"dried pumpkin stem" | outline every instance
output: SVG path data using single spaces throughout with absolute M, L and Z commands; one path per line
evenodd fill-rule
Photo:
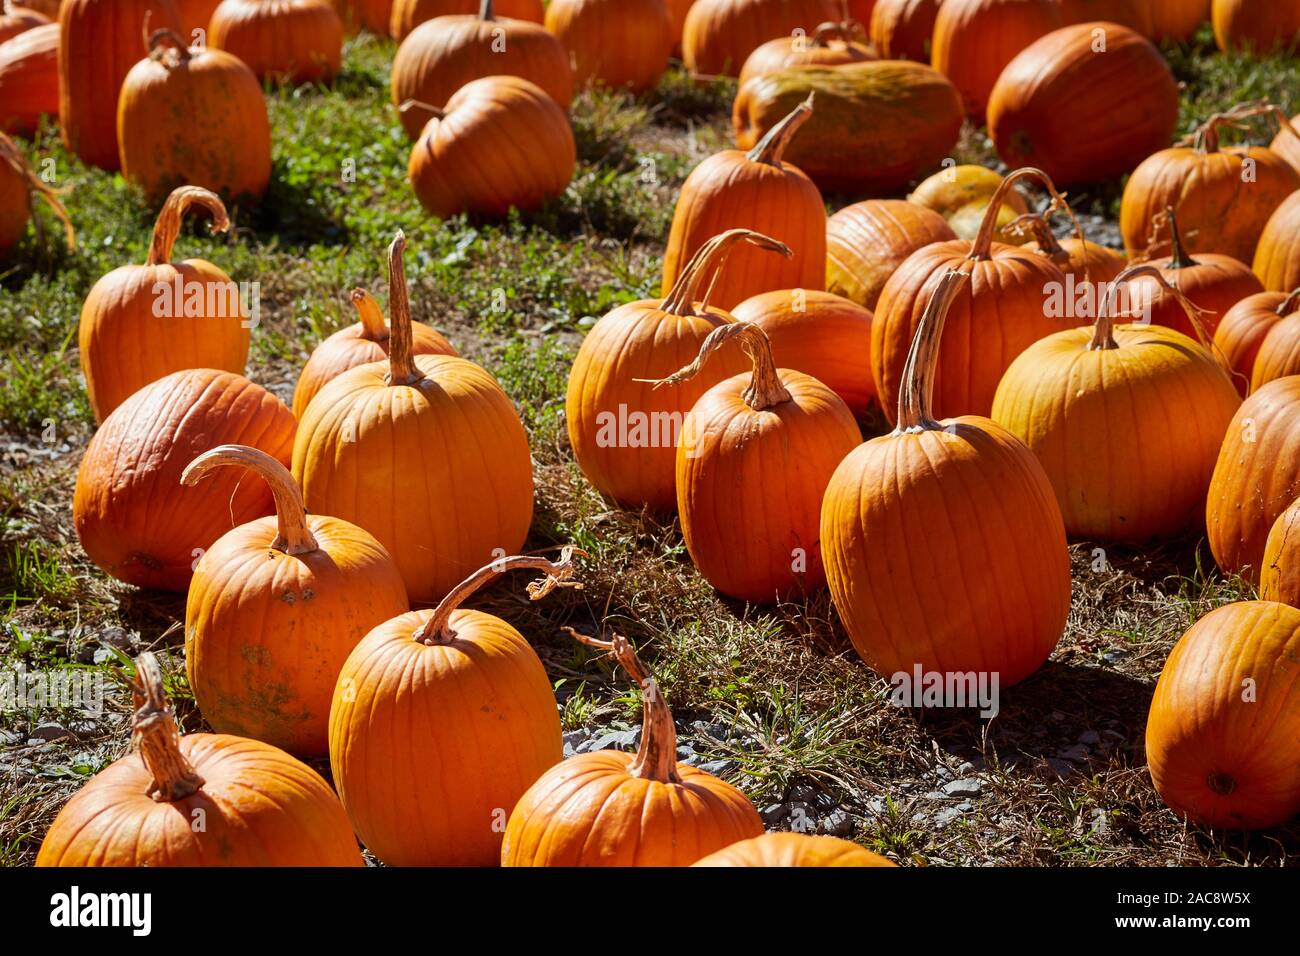
M 1033 167 L 1023 167 L 1007 174 L 989 201 L 979 230 L 968 255 L 969 259 L 978 261 L 991 259 L 991 249 L 1000 211 L 1010 191 L 1019 180 L 1027 178 L 1036 180 L 1050 194 L 1051 202 L 1045 215 L 1058 209 L 1065 210 L 1075 228 L 1076 235 L 1082 241 L 1084 237 L 1082 228 L 1063 194 L 1059 193 L 1047 173 Z
M 197 792 L 206 783 L 180 750 L 180 737 L 173 711 L 165 693 L 160 666 L 152 653 L 144 652 L 136 660 L 136 678 L 127 680 L 133 692 L 132 747 L 140 755 L 153 780 L 146 793 L 157 802 L 171 802 L 183 799 Z
M 1186 250 L 1177 220 L 1175 211 L 1172 206 L 1167 206 L 1164 212 L 1154 217 L 1153 224 L 1156 228 L 1167 223 L 1170 229 L 1171 254 L 1168 269 L 1179 270 L 1200 264 Z
M 1020 215 L 1007 224 L 1004 230 L 1021 236 L 1029 235 L 1037 243 L 1040 252 L 1055 262 L 1068 261 L 1069 256 L 1052 231 L 1044 215 L 1032 212 Z
M 493 0 L 482 0 L 480 5 L 479 16 L 480 20 L 485 21 L 491 21 L 495 20 L 493 4 Z
M 0 132 L 0 162 L 10 166 L 25 183 L 28 191 L 28 209 L 32 209 L 31 198 L 33 194 L 39 196 L 50 208 L 63 225 L 70 249 L 76 249 L 76 239 L 74 227 L 68 214 L 58 197 L 59 193 L 41 180 L 29 166 L 24 155 L 15 142 Z
M 1248 128 L 1243 122 L 1248 119 L 1260 116 L 1271 116 L 1276 120 L 1280 131 L 1284 129 L 1300 139 L 1300 133 L 1291 125 L 1289 117 L 1277 106 L 1263 101 L 1241 104 L 1226 111 L 1213 114 L 1189 136 L 1183 139 L 1183 144 L 1191 143 L 1202 154 L 1216 153 L 1220 150 L 1219 128 L 1226 128 L 1244 130 Z
M 1278 306 L 1276 311 L 1278 315 L 1285 316 L 1296 310 L 1300 305 L 1300 286 L 1287 295 L 1287 296 Z
M 350 293 L 351 301 L 358 314 L 365 338 L 370 341 L 383 342 L 388 340 L 390 333 L 381 309 L 375 299 L 365 289 L 357 288 Z
M 782 158 L 789 143 L 797 131 L 813 114 L 815 91 L 809 93 L 808 97 L 768 131 L 758 143 L 747 153 L 747 159 L 751 162 L 767 164 L 778 169 L 782 168 Z
M 831 40 L 839 40 L 847 42 L 854 36 L 861 34 L 862 26 L 860 22 L 847 16 L 841 22 L 829 21 L 819 24 L 814 31 L 812 38 L 812 46 L 820 48 L 827 48 Z
M 456 635 L 450 624 L 451 615 L 471 596 L 503 574 L 510 571 L 532 569 L 547 572 L 545 577 L 529 584 L 527 589 L 531 600 L 541 600 L 557 588 L 582 588 L 581 582 L 572 580 L 574 554 L 586 557 L 586 552 L 571 545 L 563 547 L 558 561 L 553 561 L 541 556 L 524 555 L 501 558 L 481 568 L 458 585 L 442 599 L 430 616 L 412 635 L 414 640 L 427 645 L 444 644 L 454 640 Z
M 699 353 L 693 362 L 664 379 L 635 379 L 656 386 L 675 385 L 693 378 L 701 372 L 708 359 L 730 340 L 736 340 L 752 362 L 751 380 L 742 393 L 742 398 L 752 410 L 761 411 L 791 400 L 792 396 L 780 379 L 775 363 L 769 338 L 761 327 L 747 322 L 735 322 L 720 326 L 712 331 L 703 342 Z
M 639 658 L 628 640 L 616 632 L 609 641 L 581 634 L 572 628 L 566 627 L 565 631 L 580 643 L 609 652 L 637 684 L 641 691 L 643 708 L 641 741 L 635 757 L 628 768 L 630 776 L 667 783 L 681 783 L 681 777 L 677 769 L 675 725 L 672 714 L 654 678 Z
M 270 546 L 275 550 L 290 555 L 300 555 L 318 550 L 319 545 L 307 524 L 305 504 L 301 492 L 291 474 L 278 460 L 261 450 L 244 445 L 226 444 L 214 448 L 192 460 L 182 473 L 181 484 L 192 487 L 216 468 L 234 466 L 251 470 L 271 487 L 275 503 L 277 519 L 277 535 Z
M 955 298 L 971 275 L 957 270 L 948 270 L 941 277 L 925 308 L 910 348 L 902 375 L 895 434 L 927 430 L 941 430 L 942 426 L 932 417 L 932 397 L 941 337 L 948 313 Z
M 1218 349 L 1213 345 L 1212 337 L 1201 318 L 1205 311 L 1194 305 L 1182 291 L 1168 281 L 1161 269 L 1153 265 L 1145 263 L 1130 266 L 1118 275 L 1107 287 L 1099 309 L 1093 335 L 1088 346 L 1089 350 L 1108 350 L 1118 348 L 1113 333 L 1116 305 L 1119 289 L 1136 278 L 1144 276 L 1150 277 L 1164 290 L 1173 296 L 1188 318 L 1203 346 L 1218 358 Z
M 445 118 L 446 114 L 445 110 L 415 99 L 407 99 L 398 106 L 399 113 L 404 114 L 411 110 L 421 110 L 440 120 Z
M 230 222 L 225 206 L 217 194 L 201 187 L 184 186 L 176 189 L 168 196 L 156 221 L 149 251 L 145 265 L 154 266 L 170 262 L 174 244 L 179 233 L 184 215 L 194 206 L 201 206 L 209 211 L 213 220 L 211 231 L 216 234 L 229 230 Z
M 405 234 L 399 230 L 388 250 L 390 323 L 389 340 L 389 358 L 390 370 L 386 380 L 389 385 L 410 385 L 421 380 L 423 376 L 416 365 L 413 354 L 411 320 L 407 286 L 404 268 Z
M 160 63 L 164 62 L 170 52 L 175 54 L 177 63 L 187 63 L 192 59 L 192 55 L 185 41 L 173 31 L 164 28 L 155 31 L 146 37 L 146 47 L 149 58 Z
M 679 276 L 660 306 L 664 312 L 682 317 L 710 317 L 708 313 L 708 301 L 726 259 L 734 245 L 743 241 L 768 251 L 778 252 L 788 258 L 794 256 L 789 247 L 780 241 L 751 230 L 738 228 L 729 230 L 711 238 L 700 247 Z M 701 297 L 698 292 L 706 277 L 710 280 L 706 293 Z

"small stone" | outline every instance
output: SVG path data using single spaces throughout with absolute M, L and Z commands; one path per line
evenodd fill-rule
M 933 790 L 935 791 L 930 791 L 924 794 L 924 799 L 935 800 L 948 800 L 950 796 L 941 790 Z
M 845 810 L 837 809 L 821 820 L 821 829 L 823 833 L 834 836 L 845 837 L 850 836 L 854 830 L 854 823 L 852 818 Z
M 1075 745 L 1058 751 L 1058 758 L 1076 763 L 1087 763 L 1090 757 L 1090 752 L 1088 748 L 1082 745 Z
M 790 811 L 788 805 L 775 803 L 763 807 L 760 811 L 760 816 L 766 826 L 773 827 L 777 826 L 784 822 L 790 816 Z
M 951 797 L 972 797 L 979 796 L 983 787 L 983 782 L 977 778 L 963 778 L 946 783 L 943 788 L 944 793 Z
M 1074 766 L 1067 761 L 1054 758 L 1047 758 L 1046 762 L 1050 770 L 1060 777 L 1067 777 L 1074 773 Z
M 59 723 L 50 721 L 39 724 L 31 730 L 29 738 L 39 741 L 53 741 L 73 737 L 72 733 L 66 727 Z
M 934 818 L 934 825 L 939 828 L 945 827 L 954 822 L 962 816 L 962 812 L 957 806 L 941 808 Z
M 1097 745 L 1100 741 L 1100 736 L 1095 730 L 1086 730 L 1079 735 L 1078 740 L 1080 744 L 1091 746 Z
M 956 809 L 963 813 L 969 813 L 973 811 L 974 805 L 967 801 L 963 801 L 955 806 Z
M 605 732 L 587 742 L 579 748 L 579 752 L 595 752 L 610 749 L 629 750 L 637 746 L 635 737 L 640 736 L 631 731 L 625 730 L 621 731 L 616 730 Z
M 970 761 L 964 761 L 959 767 L 957 773 L 961 776 L 966 776 L 975 772 L 980 768 L 976 766 L 976 764 Z
M 699 769 L 715 776 L 721 776 L 730 771 L 734 766 L 734 762 L 726 759 L 718 759 L 699 764 Z
M 946 780 L 950 780 L 953 778 L 953 774 L 946 766 L 940 765 L 935 768 L 935 775 L 941 779 Z
M 804 784 L 800 784 L 790 788 L 787 794 L 787 801 L 807 803 L 814 801 L 818 794 L 818 790 L 811 786 Z

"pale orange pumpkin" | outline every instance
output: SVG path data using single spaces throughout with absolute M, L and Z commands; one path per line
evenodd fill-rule
M 1260 576 L 1260 598 L 1267 601 L 1274 601 L 1300 608 L 1300 497 L 1277 517 L 1270 531 L 1266 543 Z
M 1274 152 L 1282 156 L 1296 171 L 1300 173 L 1300 115 L 1279 123 L 1281 128 L 1271 143 L 1269 148 Z
M 1269 382 L 1284 377 L 1300 374 L 1300 313 L 1283 316 L 1268 329 L 1259 345 L 1252 368 L 1251 387 L 1253 392 Z

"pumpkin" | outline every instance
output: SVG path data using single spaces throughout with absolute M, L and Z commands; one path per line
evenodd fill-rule
M 1092 22 L 1106 22 L 1118 24 L 1147 37 L 1152 36 L 1152 0 L 1057 0 L 1060 8 L 1061 26 Z
M 793 288 L 822 289 L 825 283 L 826 239 L 826 212 L 820 191 L 802 170 L 781 160 L 796 133 L 814 113 L 811 95 L 775 126 L 748 153 L 728 149 L 712 155 L 693 170 L 680 188 L 664 258 L 662 288 L 670 290 L 700 248 L 715 236 L 731 228 L 747 228 L 783 241 L 794 252 L 790 258 L 776 258 L 759 249 L 735 248 L 728 259 L 728 269 L 715 280 L 710 300 L 725 310 L 753 295 L 775 289 Z
M 945 317 L 970 276 L 950 270 L 939 277 L 918 328 L 898 398 L 894 432 L 861 444 L 841 462 L 828 485 L 821 516 L 822 553 L 833 603 L 859 655 L 882 676 L 915 671 L 994 673 L 1003 689 L 1025 678 L 1045 661 L 1057 643 L 1069 611 L 1071 587 L 1064 523 L 1051 483 L 1032 452 L 1000 425 L 977 416 L 935 421 L 931 399 Z
M 0 45 L 0 131 L 29 136 L 38 128 L 40 117 L 46 114 L 58 116 L 58 57 L 59 25 L 47 24 L 27 31 Z
M 648 380 L 659 380 L 693 360 L 710 331 L 734 319 L 728 312 L 711 305 L 708 291 L 716 273 L 724 269 L 733 246 L 743 241 L 789 257 L 792 253 L 783 243 L 749 230 L 734 229 L 715 237 L 700 249 L 663 300 L 642 300 L 619 306 L 600 319 L 588 332 L 579 349 L 569 375 L 566 398 L 566 428 L 575 459 L 592 486 L 623 506 L 668 511 L 676 505 L 675 458 L 682 422 L 697 400 L 712 386 L 747 367 L 739 348 L 726 349 L 704 373 L 674 389 L 657 391 Z
M 692 865 L 698 867 L 894 867 L 898 865 L 858 845 L 836 837 L 787 832 L 772 832 L 733 844 L 703 858 Z
M 864 27 L 869 23 L 877 0 L 843 0 L 843 12 L 845 19 L 856 21 Z
M 1261 232 L 1276 208 L 1293 192 L 1300 188 L 1300 174 L 1274 151 L 1254 145 L 1220 150 L 1218 130 L 1224 124 L 1236 125 L 1251 116 L 1278 113 L 1275 107 L 1245 106 L 1214 115 L 1194 133 L 1194 147 L 1179 146 L 1159 151 L 1142 162 L 1128 179 L 1123 195 L 1120 222 L 1124 242 L 1130 256 L 1146 250 L 1155 238 L 1158 217 L 1172 206 L 1182 227 L 1185 250 L 1190 253 L 1219 253 L 1247 263 L 1252 261 Z
M 1191 39 L 1201 24 L 1210 19 L 1211 0 L 1145 0 L 1149 19 L 1149 29 L 1148 36 L 1157 41 L 1164 40 L 1187 42 Z
M 1068 278 L 1073 277 L 1078 281 L 1074 287 L 1079 288 L 1086 282 L 1092 288 L 1082 294 L 1092 296 L 1091 302 L 1100 303 L 1104 291 L 1101 286 L 1116 279 L 1128 266 L 1128 261 L 1122 253 L 1096 244 L 1074 235 L 1061 240 L 1055 236 L 1045 216 L 1035 213 L 1027 213 L 1012 221 L 1008 229 L 1013 232 L 1019 231 L 1035 238 L 1023 244 L 1026 250 L 1037 252 L 1053 261 Z
M 1300 5 L 1291 0 L 1213 0 L 1211 16 L 1216 43 L 1220 51 L 1245 50 L 1263 54 L 1278 50 L 1292 50 L 1300 36 Z
M 1300 377 L 1293 376 L 1271 381 L 1246 398 L 1225 434 L 1207 497 L 1207 537 L 1218 566 L 1226 574 L 1238 574 L 1251 583 L 1258 581 L 1268 534 L 1281 513 L 1300 495 Z
M 395 40 L 402 41 L 421 25 L 434 19 L 445 16 L 476 14 L 481 11 L 481 0 L 391 0 L 391 12 L 381 32 L 385 29 Z M 495 14 L 503 18 L 541 24 L 545 16 L 542 0 L 495 0 Z
M 682 38 L 686 19 L 695 0 L 666 0 L 666 6 L 669 17 L 673 42 L 673 54 L 680 54 Z
M 811 37 L 801 31 L 793 36 L 776 38 L 761 45 L 747 58 L 739 74 L 738 85 L 742 86 L 751 78 L 796 66 L 834 66 L 877 59 L 871 49 L 855 39 L 862 27 L 855 22 L 827 23 L 819 25 Z
M 726 846 L 763 833 L 763 825 L 755 808 L 739 790 L 707 772 L 676 761 L 676 733 L 672 714 L 656 683 L 625 638 L 616 634 L 609 642 L 581 636 L 570 630 L 580 641 L 609 651 L 640 688 L 642 701 L 642 734 L 637 754 L 608 750 L 577 755 L 552 767 L 527 789 L 510 814 L 500 854 L 502 866 L 687 866 Z
M 538 600 L 558 586 L 572 586 L 572 548 L 565 548 L 558 562 L 526 556 L 499 558 L 455 587 L 434 609 L 402 614 L 372 629 L 349 655 L 339 674 L 329 722 L 330 763 L 336 787 L 358 835 L 373 854 L 392 866 L 488 866 L 500 859 L 504 816 L 534 781 L 563 758 L 563 746 L 556 702 L 544 668 L 527 640 L 505 620 L 460 605 L 505 571 L 540 568 L 547 577 L 528 586 L 531 599 Z
M 1223 315 L 1236 303 L 1249 296 L 1264 291 L 1263 286 L 1247 265 L 1229 256 L 1212 253 L 1200 253 L 1193 257 L 1186 252 L 1176 214 L 1169 207 L 1155 228 L 1168 224 L 1171 236 L 1171 255 L 1150 261 L 1198 308 L 1194 313 L 1187 313 L 1168 292 L 1155 288 L 1155 280 L 1149 274 L 1136 277 L 1128 291 L 1134 308 L 1140 308 L 1142 321 L 1170 327 L 1202 341 L 1208 348 Z
M 796 289 L 788 289 L 759 294 L 743 301 L 731 311 L 737 322 L 752 323 L 766 333 L 777 367 L 805 372 L 834 391 L 856 416 L 865 416 L 875 396 L 869 357 L 872 313 L 856 303 L 833 293 Z
M 682 32 L 682 59 L 692 74 L 736 76 L 752 52 L 768 40 L 794 35 L 797 29 L 810 36 L 821 23 L 842 19 L 842 11 L 837 0 L 696 0 L 687 15 Z
M 16 3 L 11 0 L 3 0 L 3 4 L 0 8 L 0 44 L 37 27 L 50 24 L 52 19 L 38 11 Z
M 209 28 L 209 45 L 237 56 L 261 79 L 271 78 L 297 84 L 329 81 L 340 69 L 344 26 L 328 0 L 223 0 L 212 15 Z
M 14 6 L 23 8 L 43 15 L 51 22 L 57 21 L 62 0 L 20 0 L 20 2 L 14 2 Z
M 1001 185 L 1002 176 L 986 167 L 975 165 L 950 165 L 921 182 L 907 198 L 913 202 L 934 210 L 944 217 L 958 238 L 973 240 L 978 233 L 990 200 Z M 1024 197 L 1017 191 L 1013 190 L 1004 194 L 1004 200 L 999 215 L 995 237 L 997 241 L 1020 245 L 1023 239 L 1010 233 L 1006 228 L 1013 220 L 1029 211 Z
M 258 198 L 266 192 L 271 174 L 271 137 L 267 108 L 258 79 L 244 63 L 229 52 L 201 47 L 187 48 L 177 34 L 161 30 L 150 36 L 148 55 L 127 74 L 119 101 L 118 118 L 119 156 L 123 177 L 141 188 L 149 202 L 156 202 L 178 187 L 187 185 L 207 188 L 231 198 Z M 202 124 L 191 121 L 194 115 L 203 116 Z
M 1279 114 L 1279 130 L 1269 147 L 1274 152 L 1282 156 L 1294 170 L 1300 173 L 1300 115 L 1287 120 L 1284 114 Z
M 464 212 L 501 217 L 511 209 L 532 210 L 566 190 L 576 169 L 576 143 L 565 111 L 540 87 L 521 77 L 503 75 L 474 80 L 461 87 L 442 109 L 407 101 L 431 116 L 410 155 L 407 174 L 420 204 L 431 214 L 443 219 Z
M 42 181 L 30 167 L 22 150 L 7 136 L 0 132 L 0 260 L 26 235 L 28 223 L 32 216 L 32 196 L 39 196 L 63 223 L 69 247 L 75 249 L 75 233 L 71 222 L 55 191 Z
M 352 368 L 319 390 L 303 413 L 293 450 L 293 472 L 310 512 L 330 515 L 357 524 L 375 536 L 397 562 L 412 602 L 438 601 L 472 570 L 494 554 L 516 552 L 526 539 L 533 512 L 533 479 L 528 440 L 515 408 L 494 379 L 478 365 L 450 354 L 412 355 L 412 331 L 403 261 L 406 239 L 400 231 L 389 249 L 391 328 L 387 361 Z
M 1252 270 L 1269 291 L 1284 292 L 1300 286 L 1300 189 L 1282 202 L 1265 225 L 1257 246 Z
M 1145 274 L 1169 290 L 1182 307 L 1192 312 L 1192 305 L 1152 265 L 1139 265 L 1126 270 L 1108 287 L 1094 326 L 1058 332 L 1031 345 L 1006 370 L 993 400 L 992 419 L 1020 439 L 1037 456 L 1056 493 L 1068 535 L 1090 541 L 1143 541 L 1174 535 L 1198 519 L 1226 428 L 1240 404 L 1240 396 L 1212 355 L 1187 336 L 1160 326 L 1114 325 L 1115 300 L 1126 279 Z
M 1157 683 L 1147 723 L 1146 751 L 1153 783 L 1164 802 L 1179 815 L 1204 826 L 1237 830 L 1261 829 L 1283 823 L 1300 812 L 1300 683 L 1295 677 L 1296 660 L 1300 658 L 1300 611 L 1273 601 L 1247 601 L 1222 606 L 1202 618 L 1176 642 Z
M 1134 31 L 1114 24 L 1089 23 L 1060 28 L 1042 37 L 1015 56 L 998 77 L 989 98 L 986 123 L 999 155 L 1011 167 L 1031 165 L 1044 169 L 1057 183 L 1098 182 L 1127 172 L 1152 153 L 1167 146 L 1178 118 L 1178 88 L 1166 60 L 1150 42 Z
M 178 14 L 182 35 L 188 37 L 197 46 L 201 45 L 195 33 L 202 30 L 205 37 L 213 13 L 222 0 L 173 0 Z
M 227 530 L 273 512 L 272 496 L 268 487 L 227 475 L 216 476 L 199 488 L 182 488 L 179 476 L 194 457 L 219 444 L 248 444 L 285 463 L 290 459 L 295 426 L 292 414 L 273 394 L 237 374 L 210 369 L 188 369 L 163 377 L 136 392 L 109 415 L 89 442 L 78 471 L 74 501 L 74 524 L 83 549 L 96 565 L 117 579 L 136 586 L 184 593 L 188 587 L 196 559 Z
M 961 94 L 968 114 L 978 121 L 984 118 L 990 95 L 1003 69 L 1023 50 L 1040 38 L 1062 26 L 1062 12 L 1058 0 L 944 0 L 939 7 L 934 25 L 931 59 L 934 68 L 948 77 Z
M 1286 318 L 1300 314 L 1300 287 L 1291 293 L 1264 292 L 1246 297 L 1230 308 L 1223 316 L 1214 335 L 1214 348 L 1224 357 L 1240 393 L 1244 395 L 1249 393 L 1255 362 L 1261 345 L 1271 328 Z
M 65 0 L 59 10 L 60 36 L 58 58 L 59 82 L 59 116 L 64 144 L 84 163 L 114 172 L 120 165 L 117 135 L 117 109 L 119 94 L 124 78 L 140 58 L 142 30 L 147 22 L 152 29 L 180 30 L 179 15 L 171 0 Z
M 869 36 L 881 57 L 887 59 L 906 59 L 924 63 L 930 62 L 932 37 L 941 0 L 878 0 L 872 12 L 869 24 Z
M 545 90 L 564 111 L 569 108 L 573 93 L 573 80 L 568 55 L 557 39 L 542 26 L 521 20 L 495 18 L 493 0 L 483 0 L 479 14 L 442 17 L 418 25 L 403 41 L 393 62 L 391 84 L 393 104 L 399 107 L 410 99 L 443 107 L 458 90 L 472 80 L 506 74 L 523 77 Z M 401 121 L 409 137 L 418 137 L 429 116 L 416 110 L 401 113 Z
M 1251 391 L 1257 390 L 1270 381 L 1288 376 L 1300 374 L 1300 313 L 1288 314 L 1271 324 L 1260 343 L 1252 368 Z
M 1300 497 L 1275 520 L 1267 538 L 1260 576 L 1260 598 L 1267 601 L 1274 601 L 1300 608 L 1300 524 Z
M 770 342 L 761 328 L 739 320 L 711 331 L 694 362 L 656 384 L 673 385 L 695 378 L 715 351 L 735 340 L 752 361 L 752 372 L 727 378 L 704 393 L 685 418 L 676 457 L 677 504 L 686 548 L 700 573 L 723 595 L 757 603 L 780 601 L 822 588 L 825 582 L 818 539 L 820 507 L 827 483 L 841 459 L 856 447 L 861 436 L 849 407 L 826 385 L 806 373 L 776 367 Z
M 955 239 L 956 235 L 942 216 L 913 202 L 900 200 L 868 200 L 844 207 L 829 218 L 827 224 L 827 291 L 845 297 L 868 309 L 874 309 L 887 279 L 910 254 L 930 244 Z
M 301 418 L 311 400 L 327 384 L 345 372 L 358 366 L 386 360 L 389 354 L 390 332 L 380 308 L 373 298 L 364 289 L 353 289 L 350 298 L 361 320 L 329 336 L 314 349 L 298 378 L 294 393 L 292 407 L 296 418 Z M 457 355 L 456 350 L 446 338 L 428 325 L 412 321 L 412 355 L 433 354 Z
M 969 286 L 962 289 L 948 319 L 949 333 L 938 353 L 933 406 L 944 417 L 965 414 L 988 416 L 998 383 L 1013 360 L 1032 343 L 1062 328 L 1062 309 L 1054 302 L 1053 291 L 1067 289 L 1066 276 L 1056 264 L 1040 254 L 993 241 L 992 235 L 1002 202 L 1018 180 L 1029 177 L 1040 179 L 1057 203 L 1064 204 L 1048 177 L 1039 170 L 1025 169 L 1008 174 L 987 208 L 981 232 L 974 241 L 957 240 L 928 245 L 909 256 L 888 279 L 879 298 L 872 326 L 871 362 L 877 394 L 887 418 L 891 420 L 901 395 L 908 356 L 922 315 L 938 281 L 950 269 L 962 268 L 971 274 Z
M 161 669 L 152 653 L 140 654 L 133 681 L 132 751 L 95 775 L 60 811 L 44 837 L 35 864 L 40 867 L 94 866 L 98 867 L 263 866 L 330 867 L 365 866 L 349 822 L 330 786 L 311 768 L 271 745 L 239 737 L 206 733 L 181 736 L 164 689 Z
M 939 163 L 956 143 L 962 123 L 962 109 L 958 92 L 941 74 L 921 64 L 881 60 L 834 67 L 798 67 L 755 78 L 739 90 L 733 106 L 732 126 L 738 148 L 749 149 L 811 92 L 816 96 L 816 111 L 786 151 L 786 158 L 805 172 L 824 190 L 889 192 L 898 189 Z
M 231 226 L 223 203 L 213 192 L 195 187 L 181 187 L 168 197 L 155 223 L 152 242 L 144 264 L 121 266 L 97 280 L 82 306 L 79 331 L 79 354 L 89 400 L 98 423 L 140 389 L 172 372 L 204 367 L 242 374 L 248 354 L 251 322 L 237 286 L 223 270 L 202 258 L 172 262 L 172 252 L 184 215 L 197 205 L 212 215 L 214 233 L 225 232 Z
M 673 46 L 672 27 L 664 0 L 550 0 L 545 14 L 545 28 L 556 36 L 571 58 L 575 83 L 581 87 L 596 85 L 638 93 L 654 88 L 667 69 Z
M 362 29 L 378 36 L 385 36 L 389 34 L 392 14 L 393 0 L 333 0 L 333 5 L 347 32 L 355 33 Z

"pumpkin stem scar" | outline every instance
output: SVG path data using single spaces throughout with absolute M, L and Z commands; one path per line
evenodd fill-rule
M 171 706 L 166 696 L 160 666 L 152 652 L 144 652 L 137 658 L 136 676 L 133 680 L 117 672 L 130 686 L 133 694 L 132 747 L 140 756 L 154 779 L 146 794 L 158 802 L 172 802 L 186 798 L 199 790 L 206 783 L 179 749 L 180 736 Z
M 807 98 L 770 129 L 766 135 L 748 152 L 747 159 L 751 162 L 767 164 L 778 169 L 782 168 L 782 157 L 789 143 L 797 131 L 812 115 L 815 92 L 809 93 Z
M 929 430 L 941 430 L 943 426 L 932 418 L 932 396 L 941 336 L 951 304 L 970 277 L 969 273 L 949 269 L 941 277 L 925 308 L 909 351 L 902 375 L 895 434 Z
M 728 257 L 736 244 L 743 241 L 768 251 L 777 252 L 791 259 L 794 253 L 786 244 L 756 231 L 739 228 L 725 231 L 704 243 L 690 260 L 663 301 L 661 307 L 665 313 L 682 317 L 708 317 L 709 300 Z M 701 297 L 699 288 L 707 277 L 709 281 L 707 289 Z
M 290 555 L 300 555 L 316 551 L 320 547 L 308 526 L 305 505 L 301 492 L 289 471 L 271 455 L 250 446 L 228 444 L 216 447 L 194 459 L 182 473 L 181 484 L 192 487 L 213 470 L 225 466 L 239 466 L 254 472 L 270 486 L 275 501 L 277 521 L 277 535 L 271 544 L 272 549 Z
M 1228 774 L 1220 771 L 1213 771 L 1206 777 L 1206 782 L 1211 791 L 1219 795 L 1226 796 L 1232 794 L 1236 789 L 1236 782 L 1234 778 Z
M 742 397 L 748 406 L 755 411 L 763 411 L 781 403 L 791 401 L 792 397 L 781 380 L 773 357 L 770 340 L 762 328 L 749 322 L 735 322 L 720 326 L 709 333 L 694 361 L 666 378 L 660 379 L 633 379 L 650 384 L 656 388 L 666 385 L 675 385 L 693 378 L 701 372 L 708 359 L 729 341 L 736 339 L 752 362 L 751 380 L 744 390 Z

